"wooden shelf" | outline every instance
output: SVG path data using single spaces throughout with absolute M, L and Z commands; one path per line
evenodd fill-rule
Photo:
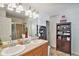
M 69 35 L 61 35 L 57 34 L 57 36 L 71 36 Z
M 67 25 L 71 25 L 71 22 L 68 22 L 64 23 L 57 23 L 57 26 Z
M 67 53 L 71 54 L 71 22 L 66 22 L 68 23 L 57 23 L 56 28 L 57 26 L 56 33 L 56 40 L 57 38 L 56 43 L 57 41 L 56 45 L 57 45 L 56 49 L 61 51 Z M 65 35 L 68 34 L 70 35 Z

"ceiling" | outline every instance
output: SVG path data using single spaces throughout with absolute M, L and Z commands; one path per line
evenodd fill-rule
M 79 5 L 79 4 L 73 3 L 75 4 L 71 3 L 70 4 L 68 3 L 32 3 L 28 4 L 30 3 L 26 3 L 22 5 L 25 6 L 23 7 L 27 9 L 27 8 L 30 4 L 31 6 L 31 7 L 36 9 L 41 13 L 50 14 L 51 15 L 56 13 L 60 11 L 61 10 L 62 11 L 66 9 L 67 8 L 74 7 L 72 6 L 78 5 Z
M 23 3 L 22 5 L 23 5 L 24 9 L 28 9 L 29 5 L 32 7 L 32 9 L 35 9 L 39 11 L 40 17 L 47 17 L 58 14 L 60 12 L 64 11 L 65 9 L 67 9 L 67 8 L 71 8 L 71 7 L 78 6 L 79 4 L 76 3 L 73 4 L 73 3 L 70 3 L 70 4 L 69 3 Z M 18 14 L 15 13 L 12 13 L 14 15 L 16 14 L 16 17 L 17 15 L 19 16 Z M 11 12 L 10 13 L 11 14 Z M 21 15 L 20 16 L 21 16 Z

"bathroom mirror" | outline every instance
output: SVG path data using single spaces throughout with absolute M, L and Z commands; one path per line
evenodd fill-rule
M 26 28 L 28 28 L 28 35 L 35 36 L 37 33 L 37 26 L 36 28 L 37 24 L 37 19 L 29 19 L 27 20 L 19 18 L 11 17 L 7 18 L 1 18 L 0 21 L 0 37 L 2 41 L 6 41 L 11 40 L 21 39 L 22 38 L 22 34 L 26 32 Z M 25 24 L 25 22 L 26 22 L 26 23 Z
M 26 23 L 28 22 L 24 21 L 28 19 L 26 18 L 22 17 L 24 18 L 20 17 L 15 17 L 11 15 L 8 15 L 7 13 L 6 17 L 0 17 L 0 37 L 3 42 L 5 41 L 14 40 L 22 38 L 22 34 L 26 32 L 26 26 L 27 24 Z
M 29 18 L 27 24 L 28 28 L 28 32 L 30 36 L 35 36 L 37 33 L 37 19 Z
M 22 38 L 22 34 L 26 33 L 26 32 L 28 28 L 28 35 L 35 36 L 37 33 L 37 19 L 36 19 L 25 17 L 20 16 L 22 17 L 19 16 L 18 18 L 14 13 L 15 16 L 12 15 L 8 13 L 7 12 L 6 17 L 4 17 L 0 18 L 0 37 L 2 41 L 6 41 L 19 39 Z M 26 30 L 26 28 L 27 28 L 27 29 Z

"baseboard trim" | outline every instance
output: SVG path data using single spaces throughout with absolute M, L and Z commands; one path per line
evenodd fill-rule
M 56 49 L 56 47 L 50 46 L 52 48 Z
M 71 53 L 71 56 L 79 56 L 79 55 L 75 53 Z

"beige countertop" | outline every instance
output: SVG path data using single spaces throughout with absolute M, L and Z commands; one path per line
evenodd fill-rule
M 23 44 L 25 45 L 25 49 L 23 51 L 16 55 L 14 56 L 18 56 L 28 52 L 42 45 L 44 45 L 42 44 L 49 42 L 47 40 L 37 39 L 35 40 L 30 40 L 32 41 L 28 44 Z M 1 54 L 0 53 L 0 55 L 1 55 Z
M 16 55 L 21 55 L 30 51 L 42 45 L 47 42 L 49 41 L 43 40 L 39 39 L 41 40 L 35 40 L 31 41 L 31 43 L 27 45 L 26 44 L 26 49 L 21 53 L 20 53 Z

